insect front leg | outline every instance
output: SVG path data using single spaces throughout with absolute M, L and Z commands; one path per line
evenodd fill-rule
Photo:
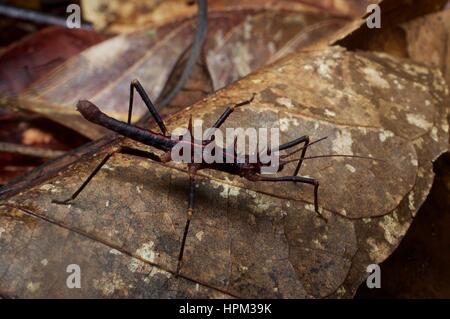
M 132 111 L 134 98 L 134 89 L 138 92 L 160 129 L 163 135 L 167 135 L 167 129 L 159 113 L 154 105 L 151 101 L 148 95 L 143 87 L 140 82 L 135 78 L 130 84 L 130 96 L 129 103 L 128 120 L 128 124 L 131 124 Z
M 293 175 L 294 176 L 298 175 L 298 173 L 304 160 L 307 149 L 310 142 L 310 140 L 309 136 L 305 135 L 305 136 L 300 137 L 290 142 L 281 145 L 279 148 L 279 151 L 288 149 L 300 144 L 303 144 L 301 151 L 299 160 L 295 169 Z
M 325 221 L 327 221 L 327 219 L 319 212 L 318 197 L 319 181 L 315 179 L 307 177 L 299 176 L 271 176 L 257 175 L 253 177 L 252 176 L 252 180 L 257 181 L 283 182 L 296 182 L 302 183 L 309 184 L 314 186 L 314 203 L 315 211 L 319 217 Z
M 71 196 L 66 199 L 62 200 L 52 200 L 52 203 L 64 205 L 64 204 L 68 204 L 75 199 L 89 183 L 97 174 L 100 170 L 114 154 L 119 153 L 137 156 L 150 159 L 159 162 L 165 161 L 158 155 L 151 152 L 141 150 L 128 147 L 122 147 L 118 149 L 113 151 L 112 151 L 105 156 L 81 185 Z
M 250 99 L 249 99 L 235 104 L 231 106 L 226 108 L 224 112 L 213 125 L 212 128 L 219 128 L 234 111 L 236 108 L 247 104 L 250 104 L 253 100 L 256 94 L 254 92 L 252 96 Z

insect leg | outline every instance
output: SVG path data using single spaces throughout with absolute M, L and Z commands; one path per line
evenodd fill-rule
M 227 107 L 223 114 L 221 115 L 212 127 L 213 128 L 219 128 L 225 121 L 234 110 L 238 107 L 248 104 L 252 102 L 256 94 L 253 94 L 251 98 L 249 99 L 235 104 L 230 107 Z
M 149 110 L 163 134 L 163 135 L 167 135 L 167 130 L 165 125 L 159 113 L 154 105 L 151 101 L 148 95 L 143 87 L 137 79 L 134 79 L 130 84 L 130 96 L 129 105 L 128 120 L 128 124 L 132 123 L 131 122 L 131 118 L 133 105 L 134 95 L 134 88 L 138 92 L 145 104 Z
M 301 151 L 299 160 L 295 170 L 293 174 L 295 176 L 297 175 L 300 169 L 308 147 L 310 140 L 309 136 L 302 136 L 290 142 L 280 145 L 279 150 L 284 150 L 295 146 L 299 144 L 303 143 L 303 146 Z
M 301 152 L 301 154 L 297 165 L 295 170 L 293 174 L 295 176 L 297 175 L 300 169 L 307 150 L 307 148 L 309 144 L 310 140 L 308 136 L 305 136 L 304 143 L 303 147 L 304 147 Z
M 114 152 L 108 153 L 96 167 L 82 184 L 69 198 L 62 200 L 52 200 L 52 203 L 59 204 L 68 204 L 73 200 L 76 198 L 92 179 L 106 163 L 111 157 L 113 155 L 117 152 L 115 150 Z
M 162 162 L 161 158 L 157 155 L 151 152 L 144 151 L 127 147 L 123 147 L 119 149 L 111 152 L 107 154 L 91 173 L 78 189 L 68 198 L 64 200 L 52 200 L 52 203 L 59 204 L 67 204 L 74 200 L 89 183 L 95 176 L 99 171 L 107 162 L 114 154 L 119 153 L 128 154 L 150 159 L 158 162 Z
M 156 154 L 151 152 L 133 148 L 127 147 L 122 147 L 119 151 L 120 153 L 125 154 L 131 155 L 144 158 L 147 158 L 157 162 L 164 162 L 160 156 Z
M 313 185 L 314 187 L 314 201 L 315 211 L 320 218 L 326 221 L 327 221 L 325 217 L 319 212 L 318 197 L 319 181 L 315 179 L 301 176 L 284 176 L 280 177 L 276 176 L 269 176 L 257 175 L 255 178 L 256 181 L 262 181 L 283 182 L 283 181 L 290 182 L 298 182 Z
M 309 136 L 302 136 L 300 137 L 295 139 L 289 142 L 283 144 L 278 147 L 279 151 L 285 150 L 293 147 L 298 145 L 299 144 L 304 143 L 307 138 L 309 141 Z
M 184 231 L 180 248 L 176 273 L 178 275 L 180 271 L 182 264 L 182 259 L 183 257 L 186 240 L 189 228 L 191 219 L 193 214 L 194 204 L 195 187 L 194 176 L 193 174 L 190 174 L 189 181 L 190 179 L 189 201 L 187 212 L 187 220 Z

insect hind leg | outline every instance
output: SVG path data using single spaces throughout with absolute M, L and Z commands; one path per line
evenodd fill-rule
M 194 207 L 195 185 L 194 174 L 191 173 L 189 177 L 190 185 L 189 193 L 189 197 L 187 213 L 187 219 L 184 230 L 180 248 L 177 265 L 176 274 L 178 276 L 180 272 L 182 265 L 185 246 L 187 236 L 189 229 L 190 224 L 193 214 Z
M 107 162 L 117 151 L 115 151 L 107 154 L 102 160 L 95 168 L 88 177 L 74 193 L 69 197 L 63 200 L 58 200 L 54 199 L 50 202 L 57 204 L 63 205 L 68 204 L 76 198 L 89 183 Z
M 157 162 L 164 162 L 164 160 L 158 155 L 148 151 L 145 151 L 124 146 L 113 151 L 109 152 L 95 168 L 77 190 L 68 198 L 63 200 L 59 200 L 53 199 L 52 203 L 56 204 L 65 205 L 76 199 L 76 198 L 90 182 L 97 174 L 100 170 L 108 161 L 114 154 L 118 153 L 137 156 L 143 158 L 147 158 Z

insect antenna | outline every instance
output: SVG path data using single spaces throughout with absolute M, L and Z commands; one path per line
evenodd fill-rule
M 304 157 L 303 159 L 305 160 L 309 159 L 326 158 L 338 157 L 349 158 L 364 159 L 369 160 L 382 162 L 386 162 L 386 160 L 372 157 L 356 155 L 352 155 L 334 154 L 327 154 L 323 155 L 320 155 Z M 287 164 L 293 162 L 298 162 L 298 159 L 292 159 L 290 160 L 282 161 L 283 164 Z

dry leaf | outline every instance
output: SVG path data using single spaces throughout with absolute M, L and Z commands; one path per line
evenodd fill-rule
M 181 235 L 186 221 L 188 182 L 186 171 L 179 165 L 162 165 L 123 155 L 114 156 L 70 206 L 51 205 L 51 199 L 64 198 L 71 194 L 107 152 L 121 143 L 139 145 L 128 140 L 104 139 L 89 147 L 86 155 L 70 167 L 61 169 L 57 176 L 51 177 L 52 168 L 40 169 L 41 177 L 34 179 L 35 186 L 10 187 L 3 196 L 0 271 L 3 275 L 0 290 L 6 296 L 31 297 L 237 297 L 249 298 L 351 297 L 365 276 L 367 264 L 382 262 L 395 249 L 427 195 L 433 179 L 432 161 L 448 149 L 448 125 L 445 119 L 448 111 L 448 91 L 440 72 L 420 64 L 376 53 L 352 53 L 336 47 L 327 50 L 296 54 L 233 84 L 166 121 L 170 129 L 186 125 L 190 114 L 210 125 L 223 111 L 225 106 L 256 93 L 254 103 L 236 110 L 225 124 L 229 127 L 280 127 L 282 143 L 307 133 L 314 139 L 329 135 L 327 140 L 311 147 L 307 154 L 351 153 L 382 158 L 384 162 L 347 158 L 329 158 L 306 161 L 301 173 L 320 180 L 320 204 L 328 220 L 327 224 L 317 217 L 312 207 L 312 189 L 306 185 L 288 185 L 260 184 L 212 171 L 201 172 L 197 179 L 197 203 L 187 240 L 183 267 L 179 278 L 174 276 Z M 66 266 L 73 263 L 80 265 L 83 273 L 82 289 L 66 289 Z
M 448 84 L 450 83 L 450 70 L 448 66 L 450 63 L 450 9 L 442 12 L 422 17 L 414 20 L 402 26 L 406 34 L 407 51 L 408 57 L 416 61 L 428 64 L 435 67 L 439 67 L 445 76 Z
M 172 22 L 175 20 L 184 18 L 196 14 L 196 6 L 190 5 L 188 1 L 184 0 L 167 0 L 165 1 L 155 0 L 143 2 L 138 0 L 90 0 L 88 1 L 82 1 L 84 17 L 95 25 L 96 28 L 109 30 L 111 32 L 131 32 L 152 25 L 160 25 Z M 228 11 L 237 12 L 241 11 L 266 9 L 275 10 L 297 11 L 302 12 L 306 10 L 311 11 L 327 13 L 334 16 L 344 16 L 358 18 L 365 14 L 367 6 L 371 3 L 375 3 L 380 1 L 359 0 L 266 0 L 216 0 L 208 2 L 210 12 L 219 11 Z
M 398 10 L 394 9 L 390 11 L 386 8 L 387 13 L 383 15 L 383 24 L 381 29 L 377 30 L 371 30 L 364 26 L 357 31 L 340 41 L 339 44 L 354 50 L 359 49 L 371 51 L 382 51 L 394 56 L 411 59 L 415 61 L 427 64 L 434 67 L 439 67 L 444 74 L 448 83 L 450 83 L 450 72 L 447 66 L 450 62 L 449 48 L 450 18 L 450 10 L 439 11 L 446 5 L 447 0 L 434 0 L 432 1 L 416 1 L 410 4 L 406 4 Z M 437 11 L 436 13 L 426 14 Z
M 4 50 L 0 56 L 0 95 L 13 95 L 20 94 L 26 87 L 39 78 L 71 57 L 91 46 L 105 40 L 107 36 L 80 29 L 70 29 L 59 27 L 51 27 L 42 30 L 12 45 Z
M 125 120 L 128 110 L 129 82 L 135 78 L 139 79 L 154 100 L 160 95 L 170 74 L 190 45 L 195 26 L 193 19 L 187 19 L 156 28 L 118 36 L 82 52 L 46 77 L 34 83 L 18 101 L 19 107 L 45 113 L 48 117 L 93 139 L 103 135 L 104 131 L 77 120 L 78 115 L 73 107 L 79 99 L 89 99 L 101 106 L 108 114 Z M 206 63 L 200 73 L 201 83 L 211 83 L 212 87 L 208 86 L 197 90 L 194 96 L 197 99 L 237 79 L 262 66 L 295 50 L 320 42 L 326 45 L 337 35 L 339 39 L 343 35 L 335 30 L 342 28 L 353 30 L 356 26 L 347 18 L 329 16 L 301 5 L 303 11 L 264 10 L 214 11 L 209 13 L 208 39 L 205 48 Z M 169 108 L 166 114 L 175 112 L 190 104 L 194 98 L 179 98 L 184 104 Z M 136 118 L 146 110 L 141 100 L 137 98 Z
M 67 129 L 29 112 L 14 112 L 13 104 L 8 103 L 4 96 L 14 96 L 21 93 L 33 82 L 70 58 L 88 47 L 100 42 L 109 36 L 83 30 L 68 29 L 57 27 L 51 27 L 42 30 L 7 47 L 0 55 L 0 97 L 5 99 L 0 110 L 0 137 L 2 142 L 8 142 L 16 144 L 13 148 L 17 152 L 20 148 L 20 144 L 30 145 L 34 147 L 55 150 L 65 150 L 73 148 L 85 143 L 86 139 Z M 0 184 L 4 184 L 34 167 L 43 163 L 42 159 L 6 152 L 4 147 L 0 147 L 3 151 L 0 155 Z M 35 154 L 42 154 L 37 148 Z M 58 134 L 51 134 L 57 130 Z

